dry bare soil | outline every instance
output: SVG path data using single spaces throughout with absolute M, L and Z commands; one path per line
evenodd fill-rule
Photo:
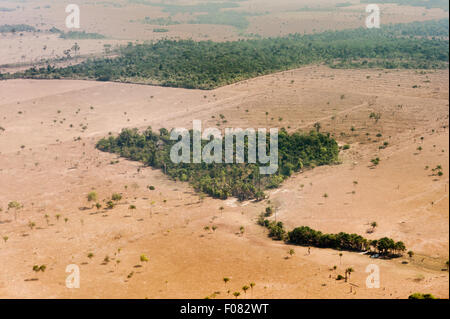
M 241 291 L 241 297 L 268 298 L 406 298 L 413 292 L 432 293 L 439 297 L 449 297 L 449 275 L 445 267 L 449 249 L 448 71 L 333 70 L 320 65 L 266 76 L 209 91 L 191 90 L 114 83 L 62 80 L 13 80 L 0 82 L 0 261 L 0 298 L 201 298 L 215 294 L 215 298 L 229 298 L 234 291 Z M 278 189 L 267 193 L 276 210 L 276 219 L 284 222 L 288 229 L 304 224 L 324 232 L 355 232 L 369 238 L 391 237 L 403 241 L 415 256 L 389 260 L 372 259 L 365 255 L 344 251 L 341 258 L 337 250 L 312 248 L 309 256 L 306 247 L 291 246 L 269 239 L 266 230 L 256 224 L 257 217 L 267 205 L 267 201 L 240 203 L 232 199 L 224 201 L 199 196 L 186 183 L 170 181 L 161 172 L 95 149 L 95 142 L 109 133 L 116 134 L 124 127 L 191 127 L 193 119 L 201 119 L 205 127 L 218 125 L 219 113 L 225 116 L 219 127 L 284 127 L 291 131 L 312 129 L 315 122 L 320 122 L 323 131 L 332 133 L 341 145 L 350 144 L 350 149 L 341 152 L 339 165 L 320 167 L 294 175 Z M 80 266 L 81 286 L 78 290 L 66 288 L 66 267 L 69 263 Z M 371 263 L 380 267 L 380 288 L 366 288 L 366 268 Z M 123 197 L 115 208 L 106 211 L 105 203 L 113 193 L 121 193 Z M 97 191 L 102 208 L 95 209 L 85 196 L 92 190 Z M 355 270 L 348 282 L 334 280 L 348 267 Z M 11 200 L 23 204 L 22 210 L 7 209 Z M 251 282 L 257 285 L 245 294 L 240 289 Z M 45 272 L 33 272 L 33 265 L 46 265 Z M 443 176 L 435 176 L 431 170 L 442 165 Z M 366 233 L 374 220 L 379 224 L 373 233 Z M 371 111 L 382 115 L 378 121 L 369 118 Z M 380 158 L 379 166 L 373 166 L 370 159 Z M 295 254 L 287 259 L 289 248 L 295 249 Z M 232 278 L 225 286 L 223 276 Z M 149 262 L 139 260 L 143 253 Z M 378 148 L 388 141 L 386 149 Z

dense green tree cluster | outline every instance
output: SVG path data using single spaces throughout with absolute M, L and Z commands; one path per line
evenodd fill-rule
M 170 140 L 170 135 L 167 129 L 161 129 L 159 133 L 153 132 L 150 128 L 141 133 L 136 129 L 124 129 L 118 136 L 101 139 L 97 144 L 97 148 L 103 151 L 120 154 L 120 156 L 133 160 L 142 162 L 150 166 L 161 169 L 174 180 L 189 181 L 195 189 L 217 198 L 225 199 L 231 196 L 236 196 L 239 200 L 252 199 L 263 199 L 265 189 L 278 187 L 283 180 L 304 167 L 331 164 L 337 162 L 339 149 L 335 140 L 326 135 L 313 131 L 308 134 L 295 133 L 291 135 L 282 129 L 278 135 L 278 171 L 271 175 L 262 175 L 259 171 L 259 166 L 265 166 L 258 161 L 254 163 L 248 163 L 248 156 L 249 140 L 245 139 L 244 149 L 245 163 L 220 163 L 173 163 L 170 158 L 170 149 L 177 141 Z M 224 142 L 222 156 L 225 157 Z M 210 141 L 202 141 L 203 146 Z M 266 151 L 271 151 L 268 144 Z M 192 141 L 192 130 L 190 136 Z
M 190 40 L 164 40 L 154 43 L 130 45 L 121 48 L 117 58 L 90 59 L 77 65 L 58 68 L 50 67 L 38 69 L 34 68 L 11 75 L 3 74 L 0 78 L 73 78 L 142 83 L 176 87 L 209 89 L 261 75 L 314 63 L 325 63 L 336 68 L 368 68 L 372 67 L 391 68 L 448 68 L 448 19 L 438 21 L 418 22 L 411 24 L 384 26 L 380 29 L 362 29 L 327 32 L 311 35 L 301 35 L 297 34 L 283 37 L 217 43 L 210 41 L 197 42 Z
M 396 242 L 388 237 L 384 237 L 377 240 L 369 240 L 357 234 L 350 234 L 343 232 L 336 234 L 328 234 L 317 231 L 307 226 L 301 226 L 296 228 L 289 232 L 284 229 L 282 222 L 269 221 L 268 219 L 264 219 L 264 215 L 262 213 L 257 223 L 263 226 L 267 227 L 269 231 L 269 236 L 276 240 L 284 240 L 288 243 L 297 245 L 317 247 L 360 252 L 374 249 L 374 251 L 384 256 L 400 256 L 406 249 L 404 243 L 400 241 Z
M 402 241 L 396 242 L 390 238 L 384 237 L 377 240 L 369 240 L 357 234 L 350 234 L 342 232 L 335 234 L 325 234 L 319 231 L 317 231 L 306 226 L 300 226 L 288 233 L 288 241 L 295 244 L 302 245 L 336 249 L 354 251 L 365 251 L 372 247 L 379 253 L 383 255 L 395 255 L 400 254 L 407 249 Z

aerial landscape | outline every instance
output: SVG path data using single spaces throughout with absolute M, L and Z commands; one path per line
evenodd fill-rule
M 449 3 L 439 0 L 122 0 L 112 1 L 0 0 L 0 287 L 0 299 L 56 298 L 183 299 L 366 299 L 449 298 Z M 227 137 L 227 128 L 255 129 L 258 141 L 277 128 L 277 153 L 270 142 L 270 154 L 277 160 L 276 172 L 263 174 L 260 143 L 256 162 L 247 154 L 237 163 L 238 141 L 231 140 L 231 156 L 236 155 L 236 163 L 221 162 L 228 155 L 226 142 L 213 149 L 219 161 L 195 163 L 195 122 Z M 186 162 L 173 162 L 176 128 L 185 128 L 187 140 L 192 142 Z M 80 12 L 79 27 L 70 27 L 68 3 L 76 3 Z M 380 9 L 380 25 L 372 28 L 367 9 L 369 4 Z M 202 136 L 203 160 L 212 154 L 205 151 L 209 138 Z M 248 135 L 242 148 L 249 153 L 253 145 Z

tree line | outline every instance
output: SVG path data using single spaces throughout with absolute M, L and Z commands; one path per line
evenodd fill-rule
M 367 239 L 357 234 L 350 234 L 343 232 L 336 234 L 330 234 L 315 230 L 307 226 L 296 227 L 291 231 L 286 231 L 282 222 L 271 221 L 264 218 L 266 216 L 263 212 L 258 221 L 259 224 L 266 227 L 269 231 L 269 236 L 276 240 L 283 240 L 287 243 L 304 246 L 308 246 L 360 252 L 372 250 L 377 253 L 384 256 L 391 257 L 401 256 L 406 250 L 405 244 L 401 241 L 395 241 L 391 238 L 385 237 L 373 240 Z
M 202 89 L 211 89 L 261 75 L 317 63 L 323 63 L 336 68 L 404 68 L 425 69 L 448 68 L 448 18 L 437 21 L 417 22 L 408 24 L 388 25 L 378 29 L 361 28 L 353 30 L 331 31 L 310 35 L 295 34 L 282 37 L 222 42 L 183 40 L 163 40 L 156 42 L 134 45 L 130 43 L 120 49 L 116 58 L 89 59 L 77 65 L 56 68 L 51 66 L 39 68 L 33 68 L 13 74 L 0 74 L 0 79 L 17 78 L 42 78 L 51 79 L 68 78 L 155 84 L 165 86 Z

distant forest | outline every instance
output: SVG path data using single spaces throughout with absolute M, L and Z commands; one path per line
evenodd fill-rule
M 435 8 L 440 8 L 446 11 L 449 11 L 449 1 L 447 0 L 362 0 L 359 2 L 363 3 L 367 3 L 388 4 L 395 4 L 407 6 L 417 6 L 424 7 L 428 9 Z
M 305 65 L 323 63 L 334 68 L 384 68 L 391 69 L 398 68 L 427 69 L 448 68 L 449 52 L 449 19 L 383 26 L 379 29 L 371 29 L 361 28 L 353 30 L 333 31 L 310 35 L 295 34 L 284 37 L 224 42 L 181 40 L 163 40 L 158 42 L 125 46 L 119 49 L 117 58 L 90 59 L 78 65 L 59 68 L 49 66 L 45 68 L 33 68 L 14 74 L 0 74 L 0 79 L 17 78 L 58 79 L 62 78 L 99 80 L 149 84 L 196 89 L 211 89 L 261 75 L 300 67 Z
M 29 25 L 23 24 L 10 25 L 6 24 L 7 25 L 0 25 L 0 33 L 5 33 L 10 32 L 8 33 L 23 32 L 32 32 L 37 30 L 33 27 Z

